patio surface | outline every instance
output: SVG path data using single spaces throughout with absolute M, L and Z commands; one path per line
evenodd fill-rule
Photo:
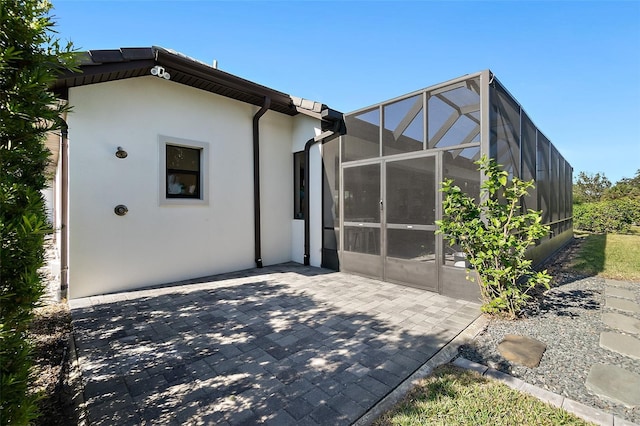
M 449 298 L 433 293 L 328 270 L 290 263 L 209 277 L 198 282 L 145 290 L 71 300 L 76 350 L 85 388 L 84 393 L 90 425 L 160 424 L 198 424 L 349 425 L 358 419 L 475 320 L 480 313 L 478 304 Z

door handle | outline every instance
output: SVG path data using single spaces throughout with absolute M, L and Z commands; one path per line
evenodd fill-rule
M 383 200 L 380 200 L 379 204 L 380 202 L 380 210 L 383 210 Z

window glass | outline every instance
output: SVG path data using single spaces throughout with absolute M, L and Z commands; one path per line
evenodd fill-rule
M 305 155 L 304 151 L 294 153 L 294 219 L 304 219 L 305 182 Z
M 191 198 L 200 199 L 200 160 L 201 150 L 196 148 L 191 148 L 180 146 L 166 145 L 166 198 Z

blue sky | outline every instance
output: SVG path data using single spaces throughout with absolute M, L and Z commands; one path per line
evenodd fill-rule
M 449 2 L 415 1 L 345 1 L 232 2 L 214 1 L 86 1 L 52 0 L 59 36 L 84 50 L 160 45 L 209 63 L 217 58 L 219 69 L 290 94 L 319 101 L 345 113 L 472 72 L 490 68 L 573 167 L 575 177 L 579 171 L 602 172 L 613 182 L 633 175 L 640 166 L 640 1 L 453 1 Z

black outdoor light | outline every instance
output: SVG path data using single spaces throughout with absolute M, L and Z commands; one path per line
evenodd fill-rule
M 114 209 L 114 213 L 119 216 L 123 216 L 127 214 L 128 212 L 128 208 L 124 205 L 120 204 L 122 205 L 117 205 Z
M 128 154 L 123 148 L 119 146 L 115 154 L 117 158 L 123 159 L 127 157 L 128 155 Z

